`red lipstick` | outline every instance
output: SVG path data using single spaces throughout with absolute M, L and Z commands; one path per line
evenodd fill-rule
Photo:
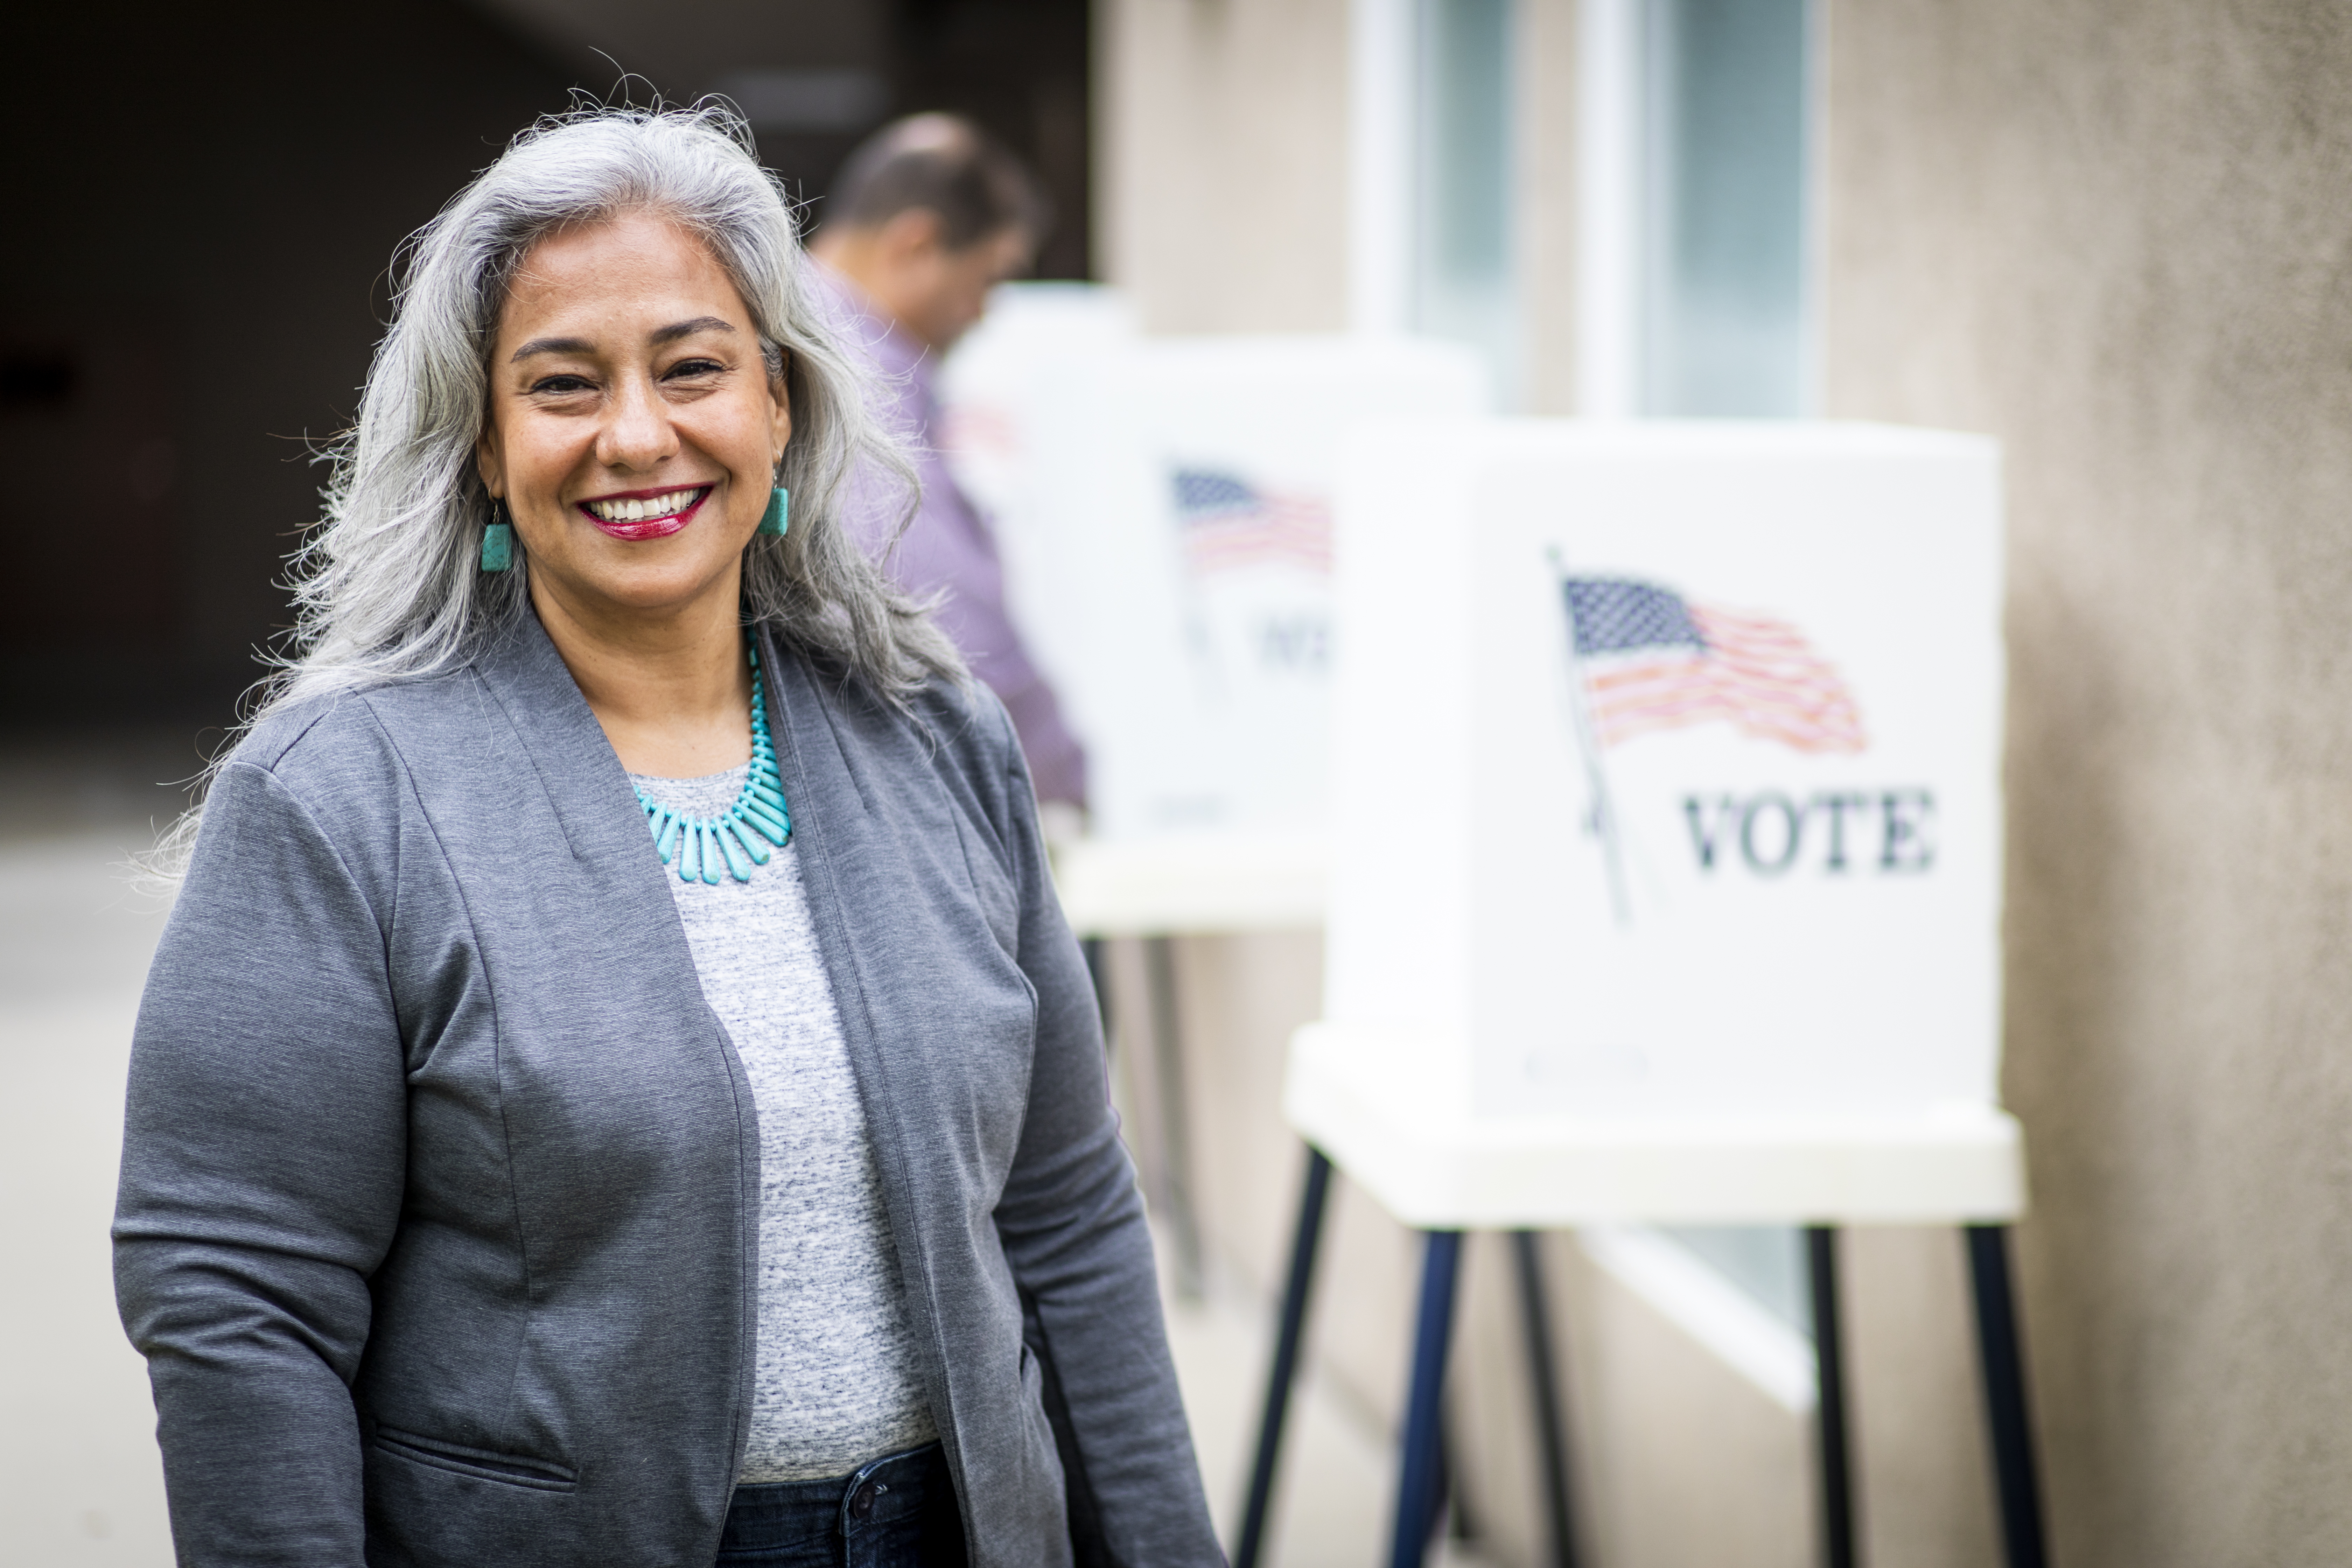
M 614 493 L 587 499 L 576 504 L 579 513 L 608 536 L 626 542 L 643 542 L 664 538 L 682 531 L 696 516 L 715 488 L 711 485 L 677 486 Z M 594 510 L 596 504 L 652 500 L 689 492 L 693 499 L 675 511 L 656 516 L 606 518 Z

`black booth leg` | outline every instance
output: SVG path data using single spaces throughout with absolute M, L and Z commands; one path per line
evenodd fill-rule
M 1836 1261 L 1837 1230 L 1829 1226 L 1810 1226 L 1807 1235 L 1817 1369 L 1817 1406 L 1823 1556 L 1829 1568 L 1854 1568 L 1856 1559 L 1848 1426 L 1842 1351 Z
M 1152 1016 L 1153 1049 L 1166 1217 L 1173 1245 L 1177 1292 L 1187 1300 L 1198 1301 L 1205 1294 L 1202 1245 L 1193 1204 L 1189 1124 L 1189 1097 L 1185 1079 L 1172 938 L 1161 935 L 1145 938 L 1146 975 Z
M 1391 1568 L 1422 1568 L 1435 1519 L 1441 1450 L 1441 1409 L 1462 1238 L 1459 1230 L 1428 1231 L 1397 1501 Z
M 2044 1568 L 2044 1538 L 2021 1343 L 2009 1264 L 2007 1226 L 1984 1225 L 1966 1227 L 1993 1460 L 2009 1568 Z
M 1297 1359 L 1331 1170 L 1330 1163 L 1322 1152 L 1310 1147 L 1282 1307 L 1279 1329 L 1239 1540 L 1233 1559 L 1233 1568 L 1255 1568 L 1260 1554 L 1288 1401 L 1295 1381 Z
M 1573 1534 L 1566 1436 L 1559 1390 L 1559 1370 L 1553 1351 L 1549 1308 L 1537 1233 L 1522 1230 L 1511 1234 L 1544 1474 L 1547 1521 L 1554 1568 L 1577 1568 L 1578 1555 Z

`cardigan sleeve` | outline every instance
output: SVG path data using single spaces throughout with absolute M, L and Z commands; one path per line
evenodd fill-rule
M 148 1360 L 179 1563 L 360 1568 L 363 1559 L 361 1435 L 350 1390 L 370 1331 L 369 1278 L 390 1247 L 403 1191 L 405 1118 L 403 1058 L 379 918 L 320 825 L 271 771 L 234 762 L 217 776 L 186 880 L 150 971 L 134 1035 L 114 1241 L 118 1305 L 131 1342 Z
M 996 1211 L 999 1234 L 1023 1298 L 1028 1334 L 1039 1357 L 1065 1468 L 1076 1560 L 1079 1563 L 1220 1566 L 1224 1561 L 1213 1535 L 1166 1338 L 1150 1239 L 1137 1184 L 1109 1104 L 1097 1001 L 1083 957 L 1061 913 L 1046 863 L 1027 770 L 1007 728 L 1008 785 L 1000 825 L 1020 893 L 1019 961 L 1037 994 L 1037 1035 L 1028 1110 L 1012 1173 Z

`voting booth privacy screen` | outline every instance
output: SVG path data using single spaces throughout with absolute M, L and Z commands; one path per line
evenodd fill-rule
M 1204 834 L 1321 834 L 1327 820 L 1334 481 L 1342 438 L 1366 418 L 1449 421 L 1484 407 L 1483 373 L 1469 352 L 1444 344 L 1335 337 L 1146 339 L 1134 335 L 1114 295 L 1067 289 L 1007 294 L 949 368 L 944 402 L 960 475 L 994 516 L 1014 613 L 1089 752 L 1094 832 L 1106 840 Z
M 1473 1116 L 1660 1120 L 1912 1119 L 1994 1104 L 2000 996 L 2001 559 L 1997 448 L 1970 436 L 1822 425 L 1490 423 L 1393 425 L 1356 437 L 1341 468 L 1333 772 L 1336 824 L 1326 1015 L 1459 1066 Z

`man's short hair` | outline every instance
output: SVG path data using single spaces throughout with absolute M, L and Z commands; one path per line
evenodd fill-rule
M 942 244 L 950 251 L 963 249 L 1010 226 L 1018 226 L 1034 242 L 1043 238 L 1051 222 L 1050 202 L 1036 180 L 1014 154 L 965 119 L 935 111 L 901 119 L 878 130 L 850 154 L 835 181 L 822 212 L 824 223 L 856 228 L 877 227 L 910 208 L 934 212 L 940 221 Z

